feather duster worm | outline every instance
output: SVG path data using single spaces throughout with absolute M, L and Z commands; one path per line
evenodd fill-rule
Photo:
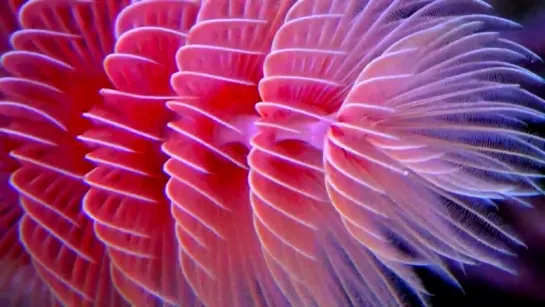
M 2 271 L 2 289 L 12 289 L 22 271 L 50 305 L 85 306 L 383 306 L 426 303 L 427 292 L 411 268 L 423 265 L 457 286 L 451 267 L 487 263 L 512 273 L 510 245 L 524 245 L 492 212 L 500 202 L 527 206 L 526 197 L 542 193 L 537 181 L 545 159 L 544 140 L 527 132 L 527 123 L 543 120 L 544 101 L 523 88 L 543 85 L 543 80 L 518 64 L 540 59 L 525 48 L 499 36 L 497 31 L 518 25 L 490 14 L 491 6 L 480 0 L 367 0 L 258 0 L 239 1 L 143 0 L 2 1 L 1 116 L 2 154 L 1 255 L 10 270 Z M 25 293 L 7 298 L 15 304 Z

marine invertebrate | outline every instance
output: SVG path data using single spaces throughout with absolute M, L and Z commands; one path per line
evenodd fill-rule
M 330 0 L 193 1 L 185 0 L 105 1 L 64 0 L 12 2 L 11 5 L 21 28 L 9 35 L 13 49 L 2 55 L 2 65 L 8 75 L 0 80 L 3 139 L 11 141 L 6 151 L 19 164 L 6 171 L 22 205 L 11 201 L 7 208 L 21 212 L 11 225 L 28 256 L 40 282 L 50 288 L 52 303 L 67 305 L 132 305 L 283 306 L 401 305 L 412 301 L 426 303 L 426 292 L 410 266 L 426 266 L 456 285 L 448 266 L 487 263 L 509 271 L 510 244 L 523 243 L 491 213 L 499 201 L 526 206 L 524 197 L 542 193 L 536 179 L 544 162 L 543 140 L 524 131 L 526 123 L 543 119 L 543 100 L 523 88 L 542 84 L 542 79 L 516 64 L 539 58 L 523 47 L 500 37 L 495 30 L 518 25 L 490 14 L 490 6 L 480 0 L 386 0 L 352 1 Z

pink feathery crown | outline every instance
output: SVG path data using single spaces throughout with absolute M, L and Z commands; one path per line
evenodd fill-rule
M 545 162 L 545 140 L 529 132 L 528 125 L 545 119 L 545 101 L 531 91 L 545 82 L 523 66 L 541 59 L 525 47 L 502 37 L 499 32 L 519 27 L 516 23 L 494 16 L 490 4 L 479 0 L 0 0 L 0 301 L 19 306 L 199 306 L 222 307 L 285 306 L 372 306 L 427 305 L 430 295 L 413 269 L 424 266 L 451 284 L 460 286 L 452 271 L 484 263 L 515 274 L 513 247 L 525 244 L 495 213 L 499 206 L 530 206 L 529 197 L 544 193 L 538 182 Z

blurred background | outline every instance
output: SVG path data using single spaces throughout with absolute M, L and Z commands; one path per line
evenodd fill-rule
M 465 274 L 456 274 L 463 286 L 464 292 L 446 285 L 426 272 L 421 273 L 430 292 L 434 294 L 431 300 L 432 306 L 511 306 L 515 307 L 536 306 L 545 306 L 545 197 L 535 199 L 533 209 L 519 208 L 502 208 L 500 213 L 506 221 L 514 227 L 527 245 L 527 249 L 521 248 L 517 250 L 519 256 L 517 260 L 519 275 L 515 276 L 499 271 L 491 267 L 484 266 L 468 269 Z M 516 21 L 525 27 L 521 30 L 503 34 L 507 37 L 525 46 L 545 59 L 545 0 L 488 0 L 494 7 L 497 15 Z M 535 63 L 528 67 L 533 71 L 545 78 L 545 63 Z M 545 125 L 531 129 L 537 134 L 545 138 Z M 545 87 L 537 89 L 535 93 L 545 98 Z

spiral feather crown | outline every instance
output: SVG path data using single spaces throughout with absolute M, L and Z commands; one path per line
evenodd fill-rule
M 539 182 L 545 161 L 545 140 L 529 131 L 529 127 L 544 120 L 545 101 L 531 92 L 544 81 L 523 66 L 541 59 L 524 47 L 500 36 L 501 31 L 519 27 L 516 23 L 494 16 L 489 3 L 473 0 L 0 0 L 0 263 L 0 293 L 11 303 L 32 306 L 392 306 L 427 303 L 429 294 L 412 268 L 424 266 L 458 287 L 452 270 L 483 263 L 514 273 L 512 247 L 525 244 L 494 214 L 498 205 L 529 206 L 528 197 L 544 194 Z

